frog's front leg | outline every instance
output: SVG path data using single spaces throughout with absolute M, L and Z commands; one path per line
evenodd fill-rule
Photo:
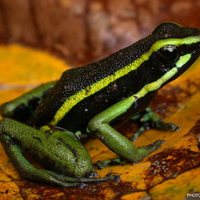
M 97 182 L 106 180 L 111 179 L 115 179 L 115 176 L 111 176 L 102 178 L 96 178 L 92 179 L 82 177 L 89 174 L 93 167 L 90 156 L 85 148 L 71 133 L 67 132 L 56 132 L 51 135 L 45 133 L 16 121 L 8 118 L 4 118 L 0 123 L 0 139 L 5 150 L 7 154 L 16 168 L 19 173 L 22 177 L 27 179 L 36 181 L 49 183 L 54 185 L 58 185 L 66 187 L 70 187 L 81 186 L 82 183 L 93 182 Z M 38 169 L 33 166 L 27 161 L 22 152 L 20 148 L 38 160 L 48 168 L 52 171 L 42 169 Z M 19 148 L 17 144 L 21 147 Z
M 134 144 L 128 139 L 122 135 L 110 126 L 109 123 L 110 122 L 127 111 L 134 103 L 136 103 L 137 98 L 133 96 L 131 96 L 115 104 L 91 119 L 88 125 L 88 129 L 93 133 L 109 148 L 114 152 L 119 155 L 126 160 L 130 162 L 136 162 L 140 160 L 155 150 L 160 147 L 160 145 L 165 141 L 161 140 L 158 140 L 154 142 L 154 143 L 144 147 L 136 148 Z

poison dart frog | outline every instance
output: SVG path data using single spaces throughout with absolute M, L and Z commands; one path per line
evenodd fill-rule
M 159 139 L 152 144 L 138 148 L 127 138 L 119 133 L 113 126 L 115 122 L 129 119 L 146 109 L 153 99 L 157 91 L 165 85 L 179 76 L 190 67 L 199 56 L 200 52 L 200 30 L 193 28 L 187 28 L 171 22 L 165 22 L 156 27 L 152 34 L 145 38 L 101 60 L 85 66 L 65 71 L 57 82 L 46 83 L 11 101 L 3 104 L 0 108 L 0 112 L 3 117 L 0 123 L 0 140 L 7 154 L 21 176 L 27 179 L 67 187 L 73 187 L 80 186 L 89 182 L 96 182 L 110 180 L 114 180 L 118 177 L 110 175 L 102 178 L 90 178 L 90 176 L 93 166 L 89 153 L 79 139 L 79 134 L 85 132 L 89 135 L 94 135 L 105 144 L 108 148 L 120 157 L 112 160 L 117 163 L 124 161 L 131 163 L 137 162 L 157 149 L 164 141 Z M 31 165 L 24 156 L 21 150 L 29 154 L 44 165 L 47 169 L 39 169 Z M 158 118 L 153 115 L 154 123 L 158 126 L 171 127 L 176 127 L 169 124 L 165 124 Z M 112 161 L 105 162 L 105 165 Z

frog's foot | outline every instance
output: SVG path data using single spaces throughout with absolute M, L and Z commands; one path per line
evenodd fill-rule
M 141 124 L 140 128 L 135 132 L 133 137 L 130 139 L 133 141 L 137 140 L 138 137 L 147 130 L 149 130 L 151 128 L 155 128 L 165 130 L 172 130 L 176 131 L 180 128 L 179 127 L 172 123 L 166 123 L 159 118 L 150 108 L 146 108 L 142 113 L 138 115 L 133 117 L 132 120 L 138 120 L 139 118 L 139 123 Z
M 94 162 L 94 166 L 97 166 L 99 170 L 100 169 L 101 169 L 108 166 L 120 165 L 124 165 L 127 164 L 127 161 L 125 160 L 121 157 L 119 157 L 112 159 L 103 161 L 99 161 L 95 163 Z
M 139 154 L 141 159 L 153 152 L 157 149 L 161 147 L 161 143 L 162 144 L 166 141 L 162 140 L 158 140 L 153 143 L 149 145 L 141 147 L 138 148 L 138 154 Z
M 65 187 L 82 187 L 86 185 L 88 183 L 96 183 L 105 181 L 110 180 L 118 181 L 119 180 L 119 176 L 110 176 L 99 178 L 94 178 L 76 177 L 70 177 L 52 172 L 47 170 L 34 168 L 31 164 L 29 167 L 22 171 L 24 172 L 21 171 L 20 176 L 26 179 L 27 179 L 39 182 L 43 182 L 48 184 L 60 186 Z
M 121 178 L 118 176 L 110 176 L 99 178 L 95 178 L 77 177 L 70 177 L 63 175 L 54 173 L 54 172 L 46 170 L 40 169 L 36 169 L 35 167 L 35 170 L 31 170 L 31 175 L 29 172 L 28 176 L 24 177 L 24 178 L 41 182 L 45 182 L 49 184 L 65 187 L 83 187 L 89 183 L 96 183 L 105 181 L 110 180 L 118 181 Z
M 162 146 L 160 145 L 166 141 L 162 140 L 158 140 L 153 143 L 149 145 L 142 147 L 141 147 L 137 149 L 138 159 L 134 162 L 137 162 L 154 151 Z M 130 163 L 130 162 L 125 159 L 121 157 L 119 157 L 112 159 L 103 161 L 99 161 L 94 164 L 94 166 L 96 166 L 100 169 L 101 169 L 108 166 L 118 165 L 121 164 L 119 165 L 124 165 Z

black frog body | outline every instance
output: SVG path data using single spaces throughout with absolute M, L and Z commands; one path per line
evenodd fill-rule
M 157 80 L 168 70 L 167 63 L 159 63 L 156 59 L 155 55 L 157 52 L 152 53 L 152 55 L 138 67 L 132 70 L 122 70 L 126 67 L 132 64 L 148 51 L 155 42 L 167 38 L 184 38 L 192 34 L 199 34 L 198 30 L 194 31 L 193 29 L 185 29 L 177 24 L 166 23 L 165 26 L 158 26 L 152 35 L 126 48 L 121 50 L 105 59 L 82 67 L 65 71 L 60 79 L 38 108 L 28 124 L 31 125 L 41 126 L 50 123 L 58 109 L 69 97 L 74 96 L 80 91 L 84 91 L 83 97 L 85 96 L 81 101 L 77 101 L 76 105 L 69 110 L 63 118 L 59 121 L 57 125 L 74 132 L 80 130 L 84 132 L 90 119 L 107 108 L 123 99 L 135 94 L 147 84 Z M 137 106 L 134 105 L 128 116 L 136 113 L 147 107 L 154 97 L 156 90 L 151 92 L 143 98 L 137 101 Z M 191 45 L 191 52 L 189 52 L 188 46 L 184 45 L 179 50 L 179 56 L 193 52 L 193 56 L 197 56 L 194 51 L 193 47 Z M 94 94 L 87 96 L 92 87 L 100 81 L 100 89 L 97 89 Z M 105 84 L 103 80 L 109 76 L 112 78 Z M 118 78 L 115 78 L 116 74 L 121 70 L 122 75 Z M 176 65 L 169 63 L 169 69 Z M 184 68 L 179 71 L 185 70 Z M 160 65 L 164 65 L 161 68 Z
M 158 26 L 151 35 L 141 40 L 126 48 L 121 50 L 102 60 L 82 67 L 65 71 L 60 79 L 55 83 L 47 83 L 36 88 L 12 101 L 3 104 L 0 108 L 0 112 L 4 119 L 0 121 L 0 140 L 7 154 L 22 177 L 32 180 L 69 187 L 79 186 L 84 182 L 96 182 L 116 178 L 113 176 L 109 176 L 98 179 L 84 178 L 91 173 L 93 165 L 89 154 L 85 147 L 77 138 L 77 132 L 88 130 L 88 133 L 95 135 L 100 140 L 112 151 L 121 157 L 112 159 L 116 163 L 132 163 L 140 160 L 158 148 L 164 141 L 158 140 L 152 144 L 138 148 L 127 138 L 114 129 L 111 124 L 113 121 L 125 119 L 140 112 L 149 105 L 158 90 L 163 86 L 179 76 L 192 65 L 192 63 L 200 56 L 200 30 L 192 28 L 186 28 L 174 23 L 167 22 Z M 39 161 L 49 170 L 38 169 L 31 165 L 26 159 L 20 149 L 22 149 Z M 159 118 L 154 116 L 154 124 L 161 124 L 165 127 Z M 111 160 L 103 162 L 108 164 Z

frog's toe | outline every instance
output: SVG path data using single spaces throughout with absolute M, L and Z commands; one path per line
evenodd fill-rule
M 120 180 L 120 176 L 118 175 L 114 176 L 111 176 L 114 178 L 112 180 L 116 182 L 119 182 Z
M 149 145 L 138 148 L 139 159 L 140 158 L 141 159 L 148 155 L 157 149 L 161 147 L 161 143 L 162 144 L 166 141 L 162 140 L 158 140 L 153 143 Z
M 159 120 L 156 121 L 154 126 L 159 129 L 164 130 L 171 130 L 175 131 L 179 130 L 180 126 L 179 128 L 176 124 L 170 123 L 166 123 L 163 121 L 159 119 Z
M 169 129 L 166 130 L 168 130 L 173 129 L 171 130 L 177 131 L 181 128 L 175 124 L 171 123 L 165 123 L 168 125 Z
M 152 152 L 157 149 L 161 147 L 161 143 L 162 144 L 166 141 L 164 140 L 158 140 L 153 143 L 144 147 L 145 148 L 147 149 L 145 150 L 149 150 Z M 151 150 L 152 150 L 153 151 L 151 151 Z

